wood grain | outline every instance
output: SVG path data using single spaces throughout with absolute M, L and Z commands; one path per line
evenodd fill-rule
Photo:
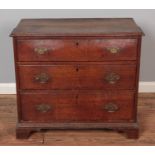
M 32 134 L 29 139 L 23 140 L 17 140 L 15 136 L 15 128 L 17 119 L 16 110 L 16 96 L 14 95 L 0 95 L 0 145 L 52 145 L 59 146 L 57 145 L 66 146 L 74 146 L 72 145 L 84 146 L 88 145 L 89 146 L 103 146 L 105 145 L 112 146 L 116 145 L 129 146 L 127 145 L 136 146 L 144 145 L 149 146 L 155 146 L 155 118 L 154 120 L 155 114 L 155 93 L 143 93 L 139 94 L 138 105 L 138 116 L 140 127 L 140 135 L 139 139 L 136 140 L 132 139 L 126 139 L 125 135 L 123 136 L 119 134 L 121 133 L 114 132 L 110 130 L 73 130 L 62 130 L 64 131 L 58 130 L 52 130 L 54 131 L 49 130 Z
M 16 96 L 14 95 L 0 95 L 0 145 L 41 145 L 43 142 L 43 133 L 34 133 L 29 140 L 25 140 L 21 141 L 17 140 L 15 136 L 16 136 L 15 132 L 17 119 L 16 110 Z
M 26 122 L 28 121 L 36 123 L 36 122 L 43 123 L 51 122 L 52 123 L 56 122 L 67 123 L 76 123 L 81 122 L 90 123 L 94 123 L 101 122 L 99 123 L 108 122 L 119 122 L 117 123 L 124 122 L 134 122 L 133 107 L 134 101 L 133 103 L 135 93 L 131 91 L 126 91 L 98 91 L 94 92 L 88 91 L 84 93 L 80 93 L 79 91 L 74 92 L 66 91 L 57 91 L 50 93 L 45 93 L 41 94 L 35 93 L 21 93 L 21 106 L 22 116 L 21 120 Z M 107 111 L 109 110 L 104 108 L 110 104 L 115 105 L 117 109 L 113 111 Z M 50 107 L 45 111 L 38 110 L 39 106 Z
M 20 82 L 20 89 L 35 89 L 33 90 L 40 89 L 44 90 L 53 89 L 57 89 L 61 90 L 70 89 L 70 90 L 77 89 L 81 90 L 82 89 L 92 90 L 96 89 L 100 90 L 109 89 L 133 89 L 135 88 L 136 66 L 137 65 L 126 65 L 124 62 L 124 65 L 91 65 L 87 64 L 83 65 L 79 64 L 75 65 L 22 65 L 18 66 L 19 70 Z M 110 84 L 106 77 L 112 75 L 110 74 L 114 74 L 119 76 L 120 77 L 118 80 L 114 81 L 114 84 Z M 35 78 L 41 75 L 42 73 L 47 75 L 48 79 L 45 83 L 39 83 L 41 82 L 35 80 Z
M 138 27 L 132 18 L 82 18 L 84 19 L 76 18 L 72 18 L 68 19 L 22 19 L 18 25 L 13 31 L 10 35 L 15 37 L 26 36 L 53 36 L 81 36 L 134 36 L 141 35 L 143 34 L 142 30 Z
M 58 61 L 100 61 L 127 60 L 136 60 L 137 56 L 137 39 L 99 39 L 101 38 L 93 39 L 87 39 L 82 38 L 78 39 L 47 39 L 40 39 L 18 40 L 17 48 L 18 56 L 18 61 L 25 62 L 46 61 L 46 62 L 53 61 L 53 62 Z M 117 53 L 111 53 L 108 49 L 110 48 L 116 48 L 118 49 Z M 38 50 L 44 50 L 44 52 L 40 53 L 39 54 Z
M 133 19 L 129 18 L 117 19 L 103 19 L 98 19 L 24 19 L 19 23 L 12 33 L 14 44 L 14 49 L 16 73 L 18 118 L 17 134 L 17 138 L 28 138 L 29 133 L 34 130 L 63 128 L 64 129 L 84 129 L 82 128 L 88 129 L 102 127 L 102 129 L 114 129 L 118 131 L 122 130 L 127 133 L 128 138 L 138 138 L 137 109 L 137 103 L 138 81 L 139 73 L 140 51 L 142 32 Z M 35 99 L 33 102 L 29 101 L 29 107 L 26 101 L 23 105 L 20 101 L 22 92 L 30 90 L 36 92 L 39 90 L 45 91 L 52 90 L 61 90 L 65 91 L 72 90 L 91 90 L 111 90 L 115 91 L 124 90 L 131 90 L 135 92 L 133 101 L 128 108 L 129 102 L 131 103 L 131 98 L 127 101 L 126 106 L 122 102 L 121 97 L 118 105 L 113 103 L 107 106 L 103 101 L 104 106 L 108 109 L 121 109 L 117 116 L 112 116 L 104 115 L 107 122 L 86 124 L 87 120 L 91 119 L 91 121 L 97 120 L 101 118 L 104 112 L 99 112 L 101 104 L 102 97 L 93 97 L 87 96 L 85 101 L 81 98 L 80 106 L 73 106 L 72 101 L 70 107 L 65 110 L 61 110 L 57 109 L 56 114 L 50 114 L 56 118 L 51 120 L 60 120 L 64 119 L 70 122 L 70 123 L 37 123 L 37 124 L 33 121 L 49 121 L 42 117 L 38 120 L 38 115 L 33 108 L 34 106 L 38 106 Z M 44 103 L 40 103 L 39 109 L 49 109 L 49 104 Z M 74 120 L 79 116 L 78 121 L 85 120 L 77 123 L 72 123 L 72 115 Z M 95 64 L 101 62 L 101 61 L 111 63 L 111 64 L 103 65 Z M 127 65 L 132 60 L 135 65 Z M 63 65 L 59 64 L 55 65 L 56 61 L 65 64 Z M 67 62 L 75 62 L 71 65 L 68 65 Z M 124 119 L 129 121 L 121 123 Z M 39 64 L 33 65 L 34 61 Z M 86 65 L 81 63 L 85 61 Z M 95 63 L 90 65 L 91 61 Z M 121 65 L 117 64 L 122 61 Z M 81 102 L 86 103 L 84 106 Z M 81 112 L 85 110 L 87 113 Z M 69 115 L 65 115 L 66 111 Z M 49 65 L 49 62 L 54 64 Z M 95 102 L 90 101 L 95 99 Z M 117 122 L 114 122 L 115 118 Z M 23 121 L 21 116 L 23 116 Z

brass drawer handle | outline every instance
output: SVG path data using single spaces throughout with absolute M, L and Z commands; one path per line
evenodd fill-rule
M 51 106 L 43 103 L 42 104 L 36 105 L 36 110 L 42 113 L 45 113 L 51 110 Z
M 105 49 L 108 49 L 106 50 L 113 54 L 115 54 L 119 53 L 121 49 L 118 47 L 109 47 Z
M 120 75 L 119 75 L 115 73 L 109 73 L 111 74 L 107 74 L 105 77 L 105 79 L 108 83 L 112 84 L 116 84 L 115 83 L 120 80 Z
M 115 103 L 109 102 L 111 103 L 107 103 L 104 107 L 104 110 L 108 112 L 115 112 L 119 110 L 119 108 Z
M 35 48 L 34 50 L 37 54 L 42 55 L 48 52 L 48 49 L 43 47 L 41 48 Z
M 49 80 L 49 75 L 45 73 L 41 73 L 38 75 L 36 75 L 34 79 L 36 80 L 34 81 L 36 81 L 43 84 L 48 82 Z

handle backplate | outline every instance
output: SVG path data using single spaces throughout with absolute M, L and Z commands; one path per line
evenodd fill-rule
M 37 54 L 42 55 L 43 55 L 48 52 L 48 49 L 44 47 L 40 47 L 38 48 L 34 48 L 34 50 Z
M 108 112 L 115 112 L 119 110 L 119 108 L 115 103 L 111 102 L 104 105 L 104 110 Z
M 49 75 L 46 73 L 41 73 L 37 75 L 36 75 L 34 79 L 35 79 L 35 81 L 43 84 L 48 82 L 49 80 Z
M 120 75 L 117 74 L 112 72 L 113 73 L 110 73 L 105 76 L 105 80 L 109 83 L 111 84 L 115 84 L 116 82 L 120 80 Z
M 43 103 L 41 104 L 36 105 L 36 110 L 42 113 L 45 113 L 51 110 L 51 106 Z
M 118 47 L 109 47 L 105 49 L 108 49 L 106 50 L 113 54 L 116 54 L 120 52 L 122 50 Z

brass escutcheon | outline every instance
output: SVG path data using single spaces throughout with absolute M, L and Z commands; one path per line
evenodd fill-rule
M 112 73 L 106 75 L 105 78 L 106 81 L 111 84 L 115 84 L 116 82 L 120 80 L 120 75 L 117 74 L 112 72 Z
M 109 102 L 111 103 L 107 103 L 104 107 L 104 111 L 105 110 L 108 112 L 116 112 L 119 108 L 118 107 L 115 103 Z
M 44 83 L 43 84 L 48 82 L 49 78 L 49 75 L 45 73 L 41 73 L 38 75 L 36 75 L 34 79 L 36 79 L 34 80 L 40 83 Z
M 110 53 L 115 54 L 120 52 L 120 48 L 118 47 L 109 47 L 107 48 L 106 48 Z
M 51 106 L 43 103 L 41 104 L 36 105 L 36 110 L 42 113 L 45 113 L 49 111 L 50 109 L 51 111 Z
M 35 48 L 34 51 L 38 54 L 42 55 L 46 53 L 48 50 L 47 48 L 43 47 L 41 48 Z

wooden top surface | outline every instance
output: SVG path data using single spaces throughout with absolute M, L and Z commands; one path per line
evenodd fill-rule
M 81 19 L 79 18 L 76 18 L 72 19 L 22 19 L 15 29 L 13 31 L 10 36 L 132 36 L 143 35 L 143 34 L 142 30 L 138 27 L 132 18 L 85 18 Z

